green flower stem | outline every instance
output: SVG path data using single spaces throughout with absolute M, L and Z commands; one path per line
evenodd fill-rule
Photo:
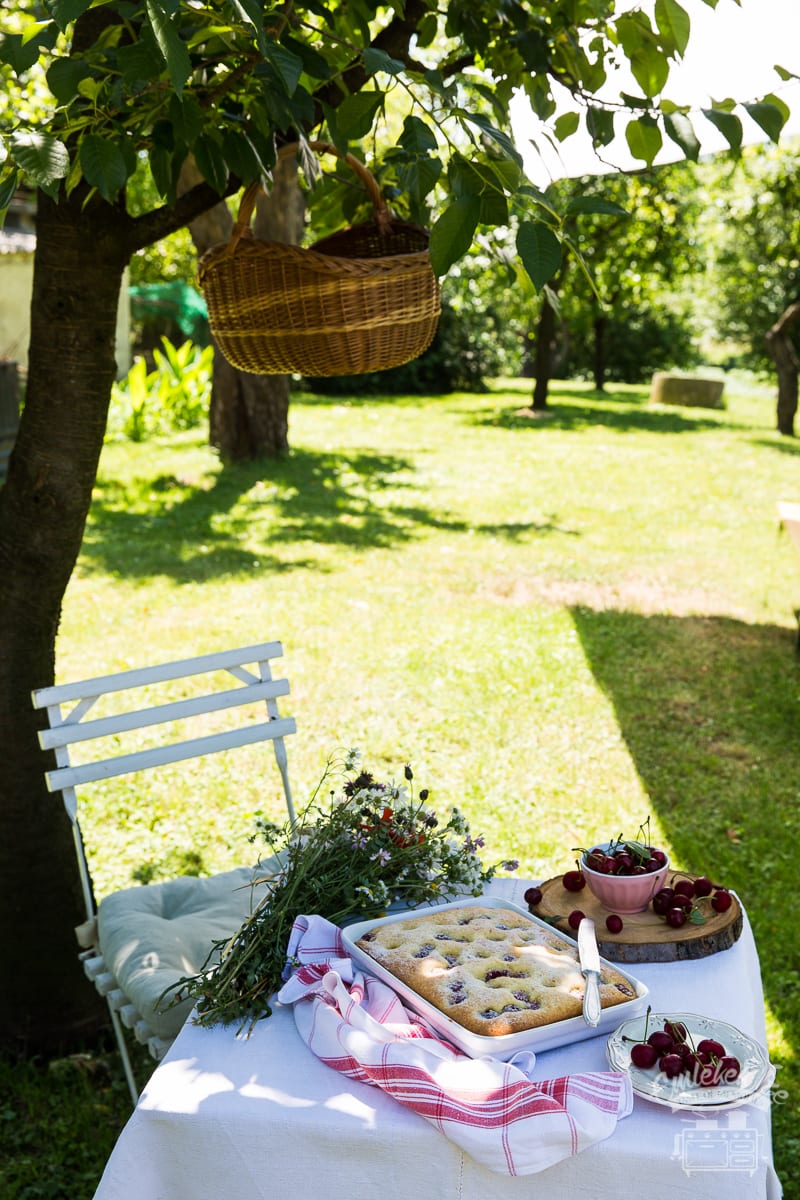
M 287 961 L 287 949 L 294 922 L 299 915 L 318 913 L 337 925 L 355 915 L 378 916 L 397 898 L 412 907 L 466 893 L 479 894 L 496 869 L 482 867 L 463 817 L 453 809 L 445 822 L 426 805 L 427 791 L 417 800 L 410 799 L 405 786 L 379 784 L 365 772 L 345 784 L 341 797 L 331 793 L 327 809 L 317 802 L 323 783 L 331 772 L 331 759 L 303 816 L 296 824 L 277 831 L 281 844 L 272 836 L 276 826 L 264 827 L 264 837 L 285 866 L 234 937 L 215 943 L 201 972 L 176 984 L 177 998 L 194 997 L 198 1023 L 205 1025 L 240 1023 L 240 1030 L 271 1013 L 270 997 L 280 988 Z M 409 783 L 413 777 L 408 767 L 404 776 Z

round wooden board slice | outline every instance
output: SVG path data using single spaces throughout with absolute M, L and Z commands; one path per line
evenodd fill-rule
M 743 922 L 742 910 L 736 896 L 732 894 L 732 904 L 726 913 L 715 913 L 707 901 L 702 902 L 703 911 L 710 914 L 704 925 L 689 923 L 678 929 L 673 928 L 649 908 L 642 913 L 622 914 L 623 928 L 619 934 L 611 934 L 604 923 L 611 910 L 605 908 L 586 887 L 576 893 L 567 891 L 563 886 L 561 875 L 541 884 L 542 901 L 530 911 L 538 917 L 551 923 L 562 932 L 574 938 L 576 934 L 566 922 L 571 911 L 578 909 L 595 921 L 599 953 L 608 960 L 621 963 L 664 962 L 702 958 L 731 947 L 741 935 Z

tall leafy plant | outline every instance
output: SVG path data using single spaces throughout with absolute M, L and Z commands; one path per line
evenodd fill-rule
M 125 379 L 114 385 L 109 416 L 109 432 L 140 443 L 150 436 L 193 428 L 207 418 L 214 350 L 210 347 L 198 348 L 188 340 L 178 347 L 164 336 L 161 348 L 153 351 L 155 368 L 148 372 L 145 358 L 137 358 Z

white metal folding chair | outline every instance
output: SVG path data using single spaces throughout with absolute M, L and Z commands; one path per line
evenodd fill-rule
M 60 791 L 72 826 L 87 920 L 76 929 L 85 973 L 105 998 L 134 1104 L 138 1093 L 122 1027 L 130 1029 L 156 1060 L 161 1059 L 189 1013 L 190 1002 L 166 1007 L 156 1002 L 167 987 L 202 968 L 214 943 L 233 935 L 258 899 L 253 887 L 254 866 L 247 866 L 206 878 L 186 877 L 122 890 L 105 897 L 96 908 L 79 819 L 75 787 L 263 741 L 272 742 L 290 820 L 294 817 L 284 737 L 296 731 L 295 719 L 280 716 L 276 699 L 289 693 L 288 680 L 272 677 L 271 662 L 283 654 L 280 642 L 270 642 L 37 690 L 33 694 L 34 708 L 46 710 L 50 726 L 39 734 L 42 748 L 55 753 L 56 769 L 45 772 L 49 791 Z M 185 730 L 193 718 L 224 711 L 240 723 L 233 728 L 124 753 L 91 748 L 102 756 L 76 766 L 70 762 L 70 747 L 166 724 Z M 141 708 L 141 688 L 158 689 L 185 679 L 205 689 L 199 694 Z M 98 700 L 114 694 L 113 715 L 85 719 Z M 243 710 L 254 702 L 265 702 L 268 720 L 252 723 L 252 713 Z M 260 864 L 259 877 L 278 863 Z M 226 686 L 229 675 L 238 680 L 235 688 Z

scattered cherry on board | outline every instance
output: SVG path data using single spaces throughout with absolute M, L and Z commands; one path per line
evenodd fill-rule
M 681 928 L 688 923 L 702 925 L 713 915 L 727 912 L 733 904 L 733 898 L 729 890 L 721 884 L 713 883 L 709 877 L 703 875 L 693 878 L 674 875 L 670 885 L 663 887 L 656 892 L 651 902 L 652 911 L 662 917 L 668 925 L 674 928 Z

